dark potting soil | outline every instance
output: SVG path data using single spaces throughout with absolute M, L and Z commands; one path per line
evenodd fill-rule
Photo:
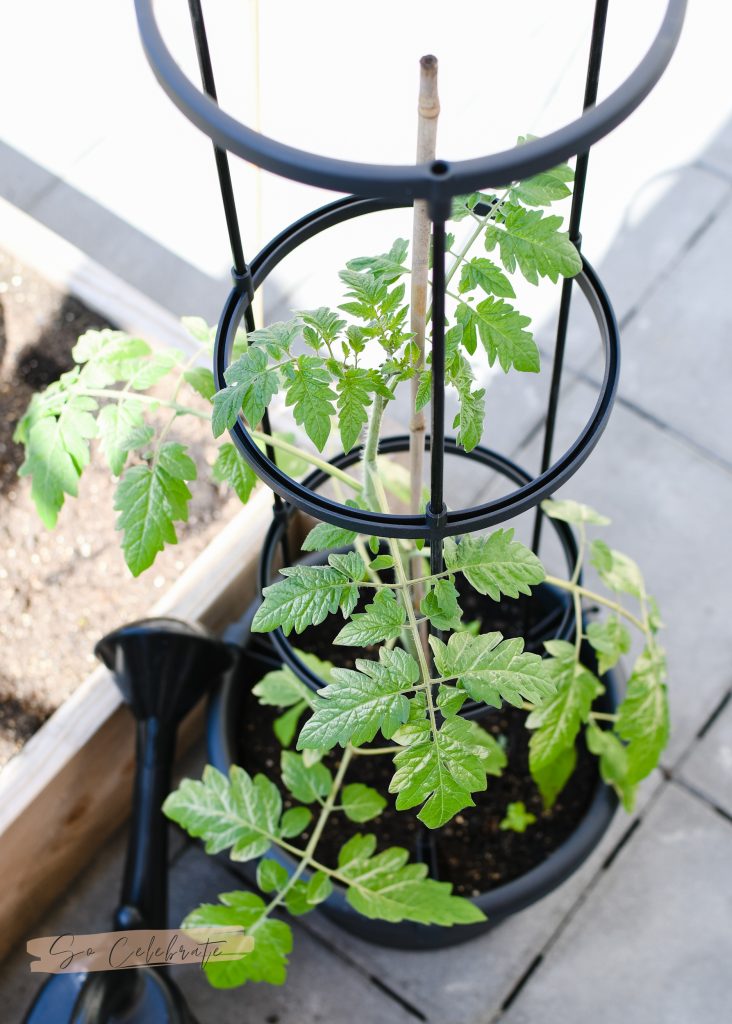
M 585 815 L 597 782 L 597 765 L 582 742 L 578 740 L 578 764 L 574 774 L 551 810 L 545 812 L 540 795 L 528 771 L 528 732 L 525 727 L 526 712 L 505 705 L 501 710 L 487 709 L 480 719 L 481 724 L 504 745 L 509 763 L 500 778 L 488 777 L 487 791 L 473 794 L 476 806 L 465 810 L 439 831 L 427 830 L 415 817 L 419 809 L 396 812 L 388 787 L 394 768 L 390 756 L 357 757 L 352 760 L 346 781 L 372 785 L 388 799 L 387 807 L 377 819 L 361 824 L 352 823 L 341 814 L 333 814 L 318 845 L 318 860 L 335 865 L 340 847 L 355 833 L 373 832 L 378 836 L 380 849 L 394 845 L 409 848 L 412 859 L 427 861 L 434 876 L 453 883 L 455 893 L 473 897 L 516 879 L 542 862 L 567 839 Z M 280 747 L 271 727 L 279 712 L 260 705 L 247 688 L 241 711 L 241 762 L 250 773 L 262 772 L 278 782 Z M 483 632 L 496 628 L 506 636 L 521 635 L 532 605 L 528 599 L 495 603 L 460 586 L 465 621 L 481 618 Z M 296 646 L 344 667 L 352 667 L 355 657 L 375 657 L 374 652 L 332 646 L 332 640 L 342 623 L 335 616 L 295 638 Z M 523 834 L 499 829 L 509 803 L 521 801 L 537 819 Z M 333 771 L 339 761 L 337 749 L 325 759 Z M 377 738 L 374 745 L 383 745 L 383 739 Z M 283 788 L 286 806 L 291 804 Z M 531 646 L 541 649 L 538 639 Z

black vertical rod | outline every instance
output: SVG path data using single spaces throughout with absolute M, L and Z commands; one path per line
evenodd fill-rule
M 250 298 L 245 313 L 246 332 L 254 332 L 255 326 L 252 302 L 254 293 L 251 276 L 244 254 L 227 152 L 214 144 L 213 148 L 232 255 L 234 280 L 237 285 L 245 287 Z M 218 101 L 212 64 L 202 8 L 200 0 L 189 0 L 189 8 L 201 78 L 204 90 L 211 99 Z M 289 560 L 287 530 L 282 533 L 282 548 L 286 565 Z M 268 410 L 265 410 L 262 422 L 265 433 L 272 434 Z M 279 495 L 274 493 L 275 514 L 283 512 L 283 502 Z M 266 448 L 267 457 L 276 464 L 276 454 L 272 446 L 267 443 Z
M 551 380 L 540 472 L 545 472 L 550 466 L 566 344 L 571 302 L 573 278 L 565 278 L 563 282 L 558 319 L 554 361 Z M 583 106 L 583 112 L 596 104 L 609 0 L 596 0 L 589 55 Z M 569 225 L 569 238 L 579 250 L 581 246 L 580 224 L 590 155 L 589 149 L 577 156 L 574 186 Z M 537 507 L 532 544 L 533 550 L 538 553 L 543 517 L 541 509 Z
M 445 517 L 444 488 L 445 389 L 445 219 L 433 219 L 432 327 L 431 363 L 432 375 L 430 457 L 430 500 L 427 512 L 433 527 L 430 543 L 430 561 L 432 573 L 443 572 L 442 534 L 440 528 Z

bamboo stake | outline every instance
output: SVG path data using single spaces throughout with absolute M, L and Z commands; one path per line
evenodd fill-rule
M 426 420 L 424 410 L 416 411 L 416 400 L 420 375 L 424 368 L 428 279 L 431 223 L 429 218 L 428 203 L 424 200 L 415 200 L 413 207 L 412 264 L 411 271 L 410 328 L 414 336 L 412 340 L 417 350 L 416 366 L 418 371 L 411 380 L 411 406 L 409 460 L 410 484 L 410 511 L 415 515 L 421 511 Z M 426 55 L 421 58 L 418 106 L 418 123 L 416 160 L 418 164 L 431 162 L 435 159 L 438 115 L 440 111 L 437 82 L 438 62 L 434 55 Z M 418 609 L 423 595 L 423 587 L 420 583 L 413 590 L 413 605 Z M 421 557 L 412 558 L 412 572 L 416 577 L 422 574 Z M 420 634 L 423 647 L 428 651 L 426 623 L 421 623 Z
M 414 335 L 413 342 L 417 349 L 416 365 L 420 373 L 424 368 L 428 275 L 429 271 L 430 225 L 427 200 L 415 200 L 413 220 L 410 317 L 410 328 Z M 421 57 L 418 108 L 418 122 L 416 162 L 420 164 L 434 161 L 436 152 L 437 121 L 440 109 L 437 85 L 438 60 L 434 55 Z M 415 411 L 419 373 L 411 380 L 410 467 L 411 494 L 410 511 L 415 514 L 421 511 L 421 500 L 426 423 L 424 410 Z

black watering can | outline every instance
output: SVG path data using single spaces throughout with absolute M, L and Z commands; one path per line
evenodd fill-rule
M 160 808 L 170 790 L 177 726 L 211 685 L 234 664 L 234 648 L 210 636 L 201 628 L 170 618 L 153 618 L 129 624 L 105 636 L 95 647 L 95 653 L 112 673 L 124 700 L 137 720 L 136 765 L 132 812 L 120 906 L 114 915 L 113 930 L 167 929 L 167 822 Z M 53 975 L 44 985 L 25 1018 L 24 1024 L 197 1024 L 166 968 L 146 967 L 137 969 Z

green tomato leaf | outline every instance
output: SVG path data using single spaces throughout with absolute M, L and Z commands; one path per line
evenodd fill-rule
M 509 280 L 498 266 L 492 261 L 484 257 L 477 257 L 463 264 L 458 289 L 460 294 L 473 290 L 477 287 L 481 288 L 489 295 L 493 295 L 503 298 L 515 298 L 515 292 Z
M 299 634 L 310 625 L 316 625 L 342 607 L 345 615 L 350 614 L 358 598 L 358 588 L 338 567 L 329 566 L 295 566 L 281 571 L 286 578 L 264 589 L 263 594 L 264 599 L 253 620 L 252 627 L 253 632 L 267 632 L 280 626 L 287 635 L 294 629 Z
M 485 919 L 484 915 L 475 905 L 465 898 L 453 896 L 451 884 L 427 878 L 427 864 L 408 864 L 409 851 L 396 847 L 374 854 L 376 841 L 374 836 L 356 835 L 342 849 L 339 858 L 339 873 L 348 885 L 346 897 L 352 907 L 367 917 L 380 919 L 395 923 L 405 920 L 444 926 L 474 923 Z
M 289 877 L 287 870 L 278 862 L 264 857 L 257 865 L 256 878 L 258 888 L 263 892 L 267 893 L 281 890 L 287 884 Z
M 302 755 L 288 751 L 282 751 L 281 759 L 282 780 L 295 799 L 305 804 L 309 804 L 327 796 L 333 784 L 333 778 L 329 769 L 323 764 L 319 762 L 309 766 L 305 765 Z
M 621 656 L 629 652 L 631 647 L 631 637 L 629 632 L 616 616 L 612 616 L 602 623 L 594 622 L 587 627 L 586 634 L 588 641 L 598 655 L 598 673 L 603 675 L 616 665 Z
M 54 527 L 66 495 L 76 496 L 78 492 L 78 480 L 90 459 L 88 440 L 97 434 L 97 426 L 92 413 L 97 407 L 95 400 L 82 396 L 72 396 L 66 400 L 57 415 L 34 415 L 24 427 L 25 459 L 19 470 L 19 476 L 31 476 L 31 496 L 42 522 L 50 529 Z
M 646 777 L 657 766 L 669 737 L 669 717 L 667 691 L 665 683 L 666 671 L 665 657 L 661 649 L 655 646 L 645 648 L 638 659 L 628 682 L 625 698 L 619 706 L 616 729 L 620 737 L 628 742 L 628 778 L 631 783 L 635 783 Z
M 529 826 L 537 821 L 537 817 L 532 813 L 527 811 L 524 803 L 522 801 L 509 803 L 504 817 L 499 824 L 499 828 L 504 831 L 510 830 L 519 833 L 524 833 Z
M 379 651 L 379 662 L 362 659 L 356 660 L 356 671 L 336 668 L 332 671 L 333 682 L 322 690 L 316 698 L 312 717 L 305 723 L 298 739 L 298 748 L 331 749 L 337 744 L 344 746 L 349 742 L 359 745 L 373 739 L 379 729 L 388 740 L 409 717 L 409 702 L 404 694 L 413 689 L 419 678 L 419 667 L 411 656 L 399 648 L 392 650 L 382 647 Z
M 532 334 L 525 329 L 531 322 L 530 318 L 521 314 L 513 307 L 501 299 L 487 297 L 474 308 L 461 302 L 456 309 L 456 318 L 463 329 L 463 343 L 471 355 L 475 350 L 476 329 L 492 367 L 497 357 L 504 372 L 508 372 L 512 367 L 522 372 L 540 372 L 540 355 Z
M 613 732 L 600 729 L 595 723 L 589 723 L 585 732 L 588 749 L 600 759 L 599 765 L 601 777 L 605 783 L 614 787 L 626 811 L 630 813 L 634 809 L 637 785 L 629 778 L 629 762 L 628 751 Z
M 492 222 L 487 225 L 485 236 L 485 245 L 489 253 L 498 245 L 503 266 L 511 273 L 518 267 L 529 282 L 536 285 L 540 276 L 545 277 L 556 283 L 559 277 L 573 277 L 582 269 L 581 257 L 565 232 L 559 230 L 562 224 L 562 218 L 558 216 L 543 216 L 539 210 L 528 210 L 505 202 L 502 207 L 505 218 L 502 227 Z
M 425 803 L 417 817 L 429 828 L 441 827 L 463 808 L 474 805 L 471 793 L 487 789 L 487 774 L 500 775 L 506 764 L 506 755 L 494 738 L 476 723 L 459 717 L 449 717 L 434 734 L 427 722 L 415 722 L 410 738 L 410 745 L 395 755 L 394 762 L 396 770 L 388 790 L 397 793 L 396 809 L 403 810 Z
M 645 587 L 642 574 L 636 562 L 627 556 L 616 550 L 610 548 L 602 540 L 596 540 L 592 543 L 591 563 L 597 570 L 602 580 L 611 590 L 640 598 L 645 595 Z
M 360 783 L 352 783 L 343 788 L 341 797 L 343 810 L 348 819 L 355 822 L 362 823 L 377 817 L 384 809 L 387 803 L 383 796 L 374 788 Z
M 451 578 L 445 578 L 435 582 L 434 586 L 421 601 L 420 608 L 423 615 L 427 616 L 434 627 L 439 630 L 452 630 L 459 629 L 462 624 L 462 611 L 458 602 L 459 595 Z
M 278 390 L 279 386 L 276 372 L 269 368 L 267 354 L 262 348 L 251 346 L 225 372 L 226 387 L 214 395 L 213 402 L 212 428 L 215 437 L 221 436 L 227 429 L 231 429 L 241 412 L 252 427 L 256 427 L 260 422 L 268 405 Z
M 577 757 L 575 744 L 562 749 L 552 761 L 540 768 L 533 767 L 531 773 L 542 797 L 545 809 L 550 809 L 554 804 L 558 795 L 562 790 L 573 773 L 576 765 Z
M 113 474 L 118 477 L 122 473 L 129 454 L 149 443 L 153 436 L 153 429 L 144 425 L 142 404 L 131 399 L 127 401 L 111 402 L 101 409 L 97 418 L 97 425 L 101 446 Z
M 566 185 L 574 180 L 574 171 L 568 164 L 560 164 L 555 167 L 540 173 L 514 185 L 510 191 L 510 197 L 513 202 L 519 201 L 530 206 L 547 206 L 570 195 L 572 190 Z M 518 145 L 533 140 L 534 136 L 527 136 L 518 138 Z
M 311 529 L 301 546 L 303 551 L 322 551 L 347 546 L 353 542 L 357 535 L 356 533 L 327 523 L 320 523 Z
M 598 512 L 590 506 L 570 500 L 557 500 L 553 499 L 542 501 L 541 507 L 545 514 L 552 518 L 572 524 L 578 524 L 583 523 L 595 525 L 609 525 L 611 520 Z
M 185 371 L 183 375 L 186 382 L 203 398 L 208 401 L 211 402 L 216 391 L 215 381 L 211 370 L 204 367 L 194 367 Z
M 369 371 L 364 369 L 351 367 L 346 369 L 336 383 L 339 430 L 344 451 L 349 452 L 358 441 L 368 421 L 368 409 L 372 402 L 371 392 L 373 388 Z
M 499 631 L 472 637 L 468 632 L 458 632 L 451 635 L 447 645 L 434 636 L 430 640 L 437 667 L 443 677 L 455 677 L 472 698 L 500 708 L 504 699 L 520 709 L 525 700 L 540 704 L 556 693 L 556 677 L 548 661 L 541 656 L 523 651 L 524 643 L 522 638 L 503 639 Z
M 444 545 L 444 556 L 446 567 L 452 571 L 462 571 L 468 581 L 479 593 L 489 596 L 497 602 L 502 595 L 517 598 L 520 593 L 531 595 L 530 587 L 541 583 L 545 577 L 545 571 L 539 559 L 525 545 L 513 540 L 514 530 L 498 529 L 488 537 L 466 536 L 457 542 L 452 538 L 446 538 Z
M 330 421 L 335 412 L 334 401 L 337 396 L 330 386 L 331 377 L 321 358 L 310 356 L 302 356 L 291 366 L 291 376 L 287 384 L 286 404 L 293 407 L 293 413 L 296 423 L 302 426 L 320 452 L 325 447 L 330 431 Z
M 383 641 L 397 638 L 406 620 L 405 608 L 399 603 L 391 590 L 385 589 L 377 592 L 373 602 L 365 606 L 364 613 L 353 614 L 351 619 L 340 631 L 333 641 L 337 645 L 364 647 Z
M 232 443 L 226 442 L 220 446 L 218 453 L 212 468 L 212 475 L 214 480 L 219 483 L 228 483 L 236 493 L 242 503 L 246 504 L 258 480 L 257 476 Z
M 280 826 L 280 837 L 287 839 L 297 837 L 307 828 L 312 820 L 312 813 L 308 808 L 302 807 L 295 807 L 286 810 L 282 816 Z
M 216 854 L 231 848 L 230 858 L 235 861 L 247 861 L 265 855 L 280 832 L 280 818 L 282 811 L 282 799 L 275 784 L 261 774 L 252 777 L 239 766 L 231 766 L 228 778 L 212 766 L 206 766 L 201 781 L 186 779 L 166 798 L 162 809 L 166 816 L 180 825 L 190 836 L 204 839 L 207 854 Z
M 573 746 L 581 724 L 587 722 L 593 701 L 602 691 L 601 685 L 595 676 L 581 664 L 574 662 L 572 653 L 571 659 L 553 658 L 545 661 L 547 671 L 553 673 L 556 690 L 555 695 L 531 712 L 526 721 L 526 725 L 532 732 L 529 749 L 529 763 L 531 774 L 535 778 L 568 748 Z
M 185 482 L 196 479 L 196 466 L 180 443 L 162 444 L 152 462 L 134 466 L 126 470 L 117 485 L 114 507 L 120 514 L 117 520 L 117 529 L 124 531 L 122 546 L 127 564 L 133 575 L 137 576 L 152 564 L 157 554 L 165 545 L 177 543 L 174 521 L 187 521 L 191 494 Z
M 265 902 L 255 892 L 234 892 L 219 894 L 219 904 L 203 904 L 186 917 L 182 925 L 183 929 L 200 927 L 212 930 L 217 926 L 241 926 L 254 940 L 254 948 L 239 959 L 222 962 L 214 958 L 209 959 L 203 968 L 212 987 L 223 989 L 237 987 L 249 981 L 281 985 L 286 981 L 288 955 L 292 950 L 292 933 L 289 925 L 270 916 L 265 916 Z

